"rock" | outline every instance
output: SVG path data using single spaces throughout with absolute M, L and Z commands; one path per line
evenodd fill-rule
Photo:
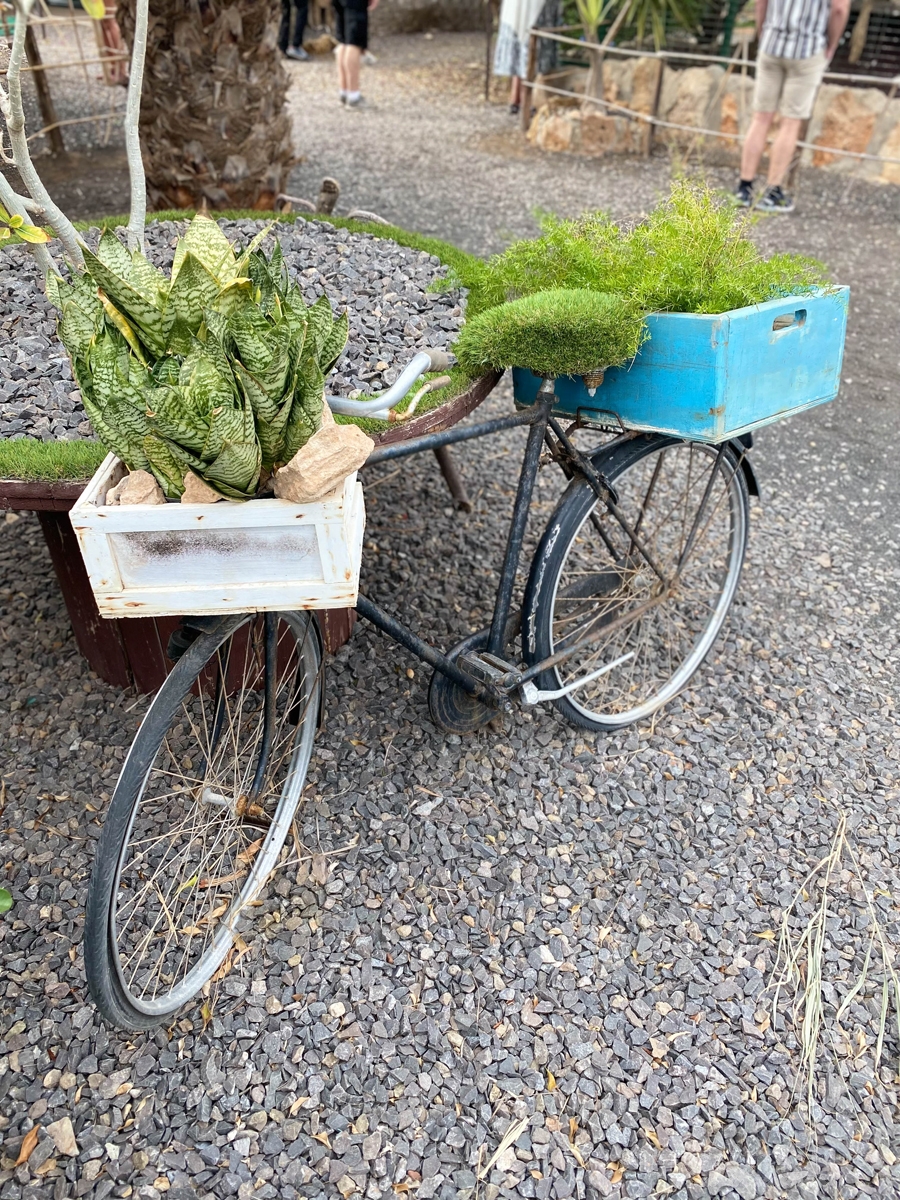
M 152 474 L 142 469 L 128 474 L 116 485 L 107 492 L 106 505 L 117 505 L 166 504 L 166 498 L 161 488 Z
M 46 1128 L 56 1147 L 58 1153 L 74 1157 L 79 1154 L 79 1148 L 75 1137 L 71 1119 L 67 1116 L 49 1124 Z
M 729 1186 L 738 1193 L 742 1200 L 755 1200 L 760 1189 L 755 1178 L 749 1169 L 737 1163 L 730 1162 L 725 1165 L 725 1170 Z
M 321 499 L 336 488 L 346 477 L 363 465 L 373 448 L 372 440 L 356 425 L 326 424 L 313 435 L 288 464 L 275 473 L 274 490 L 277 497 L 300 503 L 307 503 Z
M 184 492 L 181 498 L 181 503 L 186 504 L 191 503 L 200 504 L 215 503 L 226 499 L 201 478 L 189 470 L 184 477 Z
M 833 147 L 854 152 L 867 152 L 877 119 L 887 102 L 883 93 L 870 89 L 863 90 L 843 88 L 837 92 L 821 119 L 821 124 L 817 134 L 811 139 L 816 145 Z M 818 149 L 813 152 L 813 166 L 823 166 L 835 162 L 836 155 Z

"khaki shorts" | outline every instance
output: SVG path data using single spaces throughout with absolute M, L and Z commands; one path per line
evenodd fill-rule
M 757 60 L 756 79 L 753 103 L 753 111 L 766 113 L 778 111 L 783 117 L 804 120 L 811 118 L 817 93 L 826 65 L 826 57 L 824 51 L 811 57 L 799 59 L 776 57 L 761 52 Z

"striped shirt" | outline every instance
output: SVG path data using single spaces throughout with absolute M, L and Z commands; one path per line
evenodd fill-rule
M 758 51 L 775 57 L 802 59 L 811 57 L 825 50 L 827 39 L 827 27 L 831 4 L 829 0 L 769 0 Z

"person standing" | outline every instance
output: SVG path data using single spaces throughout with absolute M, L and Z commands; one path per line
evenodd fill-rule
M 546 28 L 558 26 L 561 20 L 561 0 L 503 0 L 500 12 L 498 34 L 494 57 L 494 74 L 511 77 L 510 113 L 514 115 L 520 111 L 525 91 L 522 82 L 527 75 L 530 38 L 530 32 L 533 27 Z M 546 74 L 556 67 L 557 43 L 541 38 L 538 48 L 537 74 Z
M 309 60 L 309 55 L 303 47 L 303 37 L 308 19 L 308 0 L 282 0 L 282 15 L 279 36 L 279 46 L 282 54 L 291 59 L 299 61 L 305 61 Z M 291 26 L 292 6 L 294 17 L 293 37 L 291 37 Z
M 333 0 L 335 19 L 335 35 L 339 44 L 337 50 L 338 79 L 341 102 L 349 108 L 358 109 L 366 106 L 360 91 L 360 66 L 362 58 L 368 47 L 368 13 L 377 7 L 379 0 Z
M 746 208 L 753 204 L 753 184 L 766 144 L 768 132 L 776 112 L 780 114 L 780 125 L 769 154 L 769 167 L 765 191 L 754 207 L 762 211 L 788 213 L 794 210 L 794 201 L 782 188 L 799 139 L 802 124 L 811 117 L 817 93 L 826 67 L 833 57 L 848 20 L 850 0 L 756 0 L 756 19 L 759 43 L 753 104 L 754 115 L 743 145 L 739 183 L 735 193 L 736 203 Z

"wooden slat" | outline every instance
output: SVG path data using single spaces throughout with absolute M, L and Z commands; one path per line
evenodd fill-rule
M 0 509 L 13 510 L 50 511 L 67 512 L 84 489 L 87 481 L 60 481 L 52 482 L 42 481 L 0 480 Z
M 131 682 L 129 665 L 117 622 L 105 621 L 100 615 L 67 513 L 49 510 L 39 510 L 39 518 L 57 578 L 60 583 L 76 642 L 82 655 L 100 678 L 114 686 L 127 687 Z

